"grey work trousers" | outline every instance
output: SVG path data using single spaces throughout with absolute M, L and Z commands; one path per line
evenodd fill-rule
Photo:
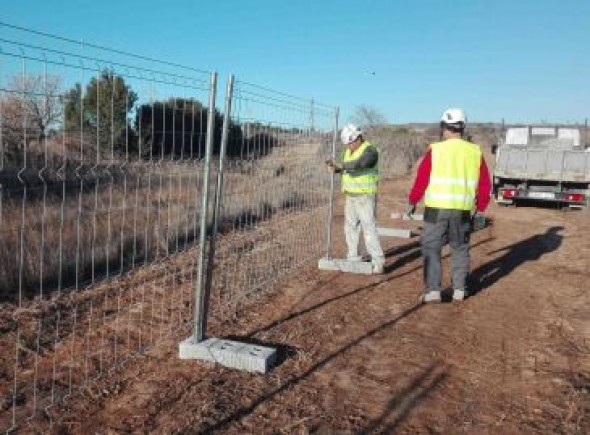
M 363 231 L 363 235 L 367 251 L 371 257 L 373 265 L 378 267 L 382 267 L 384 263 L 384 254 L 382 250 L 376 228 L 376 194 L 347 194 L 345 205 L 345 236 L 348 249 L 347 259 L 352 260 L 360 260 L 358 249 L 361 227 Z
M 440 291 L 442 276 L 441 253 L 443 246 L 448 242 L 451 247 L 451 271 L 452 289 L 457 290 L 466 290 L 466 282 L 470 267 L 470 242 L 471 224 L 469 218 L 465 211 L 457 210 L 435 209 L 430 219 L 426 210 L 421 240 L 422 250 L 425 291 Z

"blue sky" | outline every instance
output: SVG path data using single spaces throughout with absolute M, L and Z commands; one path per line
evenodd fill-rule
M 507 122 L 581 121 L 590 116 L 590 1 L 586 0 L 456 0 L 452 2 L 433 0 L 398 1 L 302 0 L 213 0 L 73 1 L 3 0 L 1 20 L 7 23 L 207 70 L 219 71 L 221 84 L 229 73 L 234 73 L 237 78 L 301 97 L 340 107 L 345 122 L 359 105 L 372 106 L 393 123 L 436 121 L 441 111 L 450 106 L 463 107 L 473 121 L 500 121 L 503 117 Z

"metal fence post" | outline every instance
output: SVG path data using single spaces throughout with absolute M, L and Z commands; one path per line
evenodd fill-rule
M 314 103 L 314 99 L 311 100 L 310 111 L 310 120 L 311 132 L 313 133 L 315 130 L 315 122 Z
M 227 84 L 225 102 L 224 116 L 218 166 L 214 203 L 213 208 L 212 229 L 210 237 L 209 249 L 205 285 L 205 311 L 202 321 L 202 333 L 205 334 L 207 325 L 207 319 L 208 303 L 212 282 L 212 272 L 216 248 L 216 238 L 218 230 L 221 202 L 223 191 L 223 184 L 224 164 L 227 150 L 228 134 L 231 118 L 231 106 L 233 94 L 234 75 L 230 74 Z
M 205 266 L 208 214 L 208 203 L 210 180 L 210 172 L 214 135 L 215 102 L 217 83 L 217 73 L 213 72 L 211 75 L 207 124 L 206 148 L 205 163 L 201 200 L 200 232 L 199 245 L 199 253 L 197 269 L 197 276 L 195 286 L 194 336 L 198 342 L 204 340 L 204 326 L 207 313 L 206 312 L 208 304 L 206 291 L 204 284 L 204 280 L 206 273 Z
M 326 253 L 326 258 L 329 259 L 331 258 L 332 227 L 334 201 L 335 175 L 336 173 L 332 172 L 330 184 L 330 192 L 329 207 L 327 223 L 327 230 Z M 332 145 L 332 159 L 335 159 L 336 153 L 336 146 L 338 131 L 339 109 L 340 108 L 336 107 L 334 115 L 334 125 Z
M 223 178 L 224 166 L 227 149 L 228 137 L 228 133 L 231 120 L 231 106 L 233 95 L 234 76 L 231 73 L 227 82 L 225 103 L 224 116 L 219 157 L 217 179 L 215 194 L 215 199 L 213 213 L 213 223 L 212 240 L 215 241 L 218 229 L 218 223 L 223 184 Z

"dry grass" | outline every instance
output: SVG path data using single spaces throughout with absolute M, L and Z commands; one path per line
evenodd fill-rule
M 145 163 L 121 161 L 102 164 L 76 163 L 68 153 L 68 164 L 61 161 L 59 143 L 50 147 L 47 162 L 32 152 L 23 181 L 19 181 L 18 169 L 3 168 L 4 189 L 0 191 L 0 301 L 16 301 L 72 287 L 77 289 L 162 258 L 193 245 L 198 236 L 203 163 L 161 161 Z M 290 214 L 325 206 L 328 201 L 330 178 L 322 162 L 331 155 L 331 137 L 301 138 L 305 142 L 273 147 L 261 157 L 228 161 L 225 171 L 220 226 L 221 232 L 248 231 L 260 222 L 272 219 L 277 221 Z M 407 131 L 374 131 L 371 140 L 383 143 L 381 168 L 384 175 L 407 171 L 409 163 L 415 161 L 415 136 Z
M 124 271 L 176 252 L 193 242 L 197 233 L 196 223 L 199 213 L 201 166 L 171 164 L 148 167 L 137 173 L 125 173 L 117 179 L 81 177 L 78 183 L 63 184 L 52 192 L 48 192 L 46 186 L 29 188 L 24 186 L 4 192 L 0 199 L 0 226 L 2 234 L 2 245 L 0 249 L 0 300 L 13 301 L 72 286 L 77 288 L 112 275 L 119 275 Z
M 43 174 L 46 183 L 41 183 L 37 172 L 29 173 L 24 183 L 17 181 L 17 170 L 13 171 L 11 182 L 0 193 L 0 228 L 2 244 L 0 248 L 0 300 L 14 302 L 71 287 L 78 289 L 168 256 L 192 246 L 198 237 L 203 169 L 203 164 L 161 162 L 142 165 L 84 167 L 78 172 L 69 171 L 60 183 L 58 173 L 59 166 L 47 168 Z M 323 167 L 323 146 L 317 143 L 290 147 L 279 147 L 265 157 L 250 161 L 245 172 L 243 161 L 228 163 L 224 181 L 224 195 L 220 219 L 222 232 L 250 230 L 253 225 L 277 215 L 316 207 L 326 202 L 327 177 Z

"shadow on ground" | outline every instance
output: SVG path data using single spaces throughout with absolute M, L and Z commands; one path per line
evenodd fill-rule
M 488 252 L 487 255 L 490 255 L 505 251 L 504 254 L 487 263 L 480 266 L 471 273 L 470 279 L 471 293 L 475 294 L 493 285 L 506 276 L 525 263 L 538 260 L 544 255 L 558 249 L 562 242 L 564 236 L 559 232 L 565 229 L 561 226 L 554 226 L 547 229 L 545 233 L 536 235 L 505 247 Z
M 416 312 L 422 305 L 417 304 L 408 308 L 397 316 L 390 320 L 370 330 L 364 334 L 351 341 L 347 344 L 327 355 L 312 365 L 302 373 L 288 380 L 272 391 L 254 400 L 250 405 L 242 407 L 230 415 L 214 423 L 203 428 L 202 432 L 208 433 L 222 430 L 232 423 L 238 421 L 254 412 L 260 406 L 267 401 L 272 399 L 281 393 L 293 387 L 334 360 L 340 355 L 355 347 L 365 340 L 396 325 L 398 322 Z
M 366 427 L 361 430 L 360 433 L 394 433 L 401 423 L 406 419 L 413 409 L 417 408 L 428 396 L 430 393 L 443 383 L 448 376 L 448 367 L 440 361 L 433 363 L 415 377 L 411 383 L 396 394 L 392 396 L 382 414 L 377 418 L 369 422 Z

